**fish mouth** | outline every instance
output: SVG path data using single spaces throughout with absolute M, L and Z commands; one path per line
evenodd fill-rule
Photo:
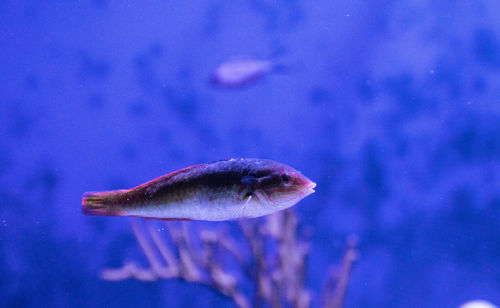
M 314 188 L 318 185 L 314 182 L 310 181 L 308 185 L 307 184 L 306 188 L 314 191 Z
M 317 184 L 311 181 L 309 181 L 304 187 L 303 191 L 305 195 L 309 195 L 315 192 L 314 188 L 315 188 Z

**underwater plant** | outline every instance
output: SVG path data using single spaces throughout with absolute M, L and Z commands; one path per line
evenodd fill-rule
M 309 245 L 308 236 L 299 230 L 297 217 L 293 210 L 289 209 L 259 219 L 241 220 L 238 224 L 241 237 L 229 236 L 226 229 L 210 229 L 194 230 L 191 226 L 192 222 L 165 222 L 168 238 L 161 236 L 152 222 L 131 218 L 132 229 L 144 254 L 149 262 L 150 268 L 144 268 L 133 262 L 127 262 L 120 268 L 103 270 L 101 274 L 102 280 L 117 281 L 128 279 L 135 279 L 143 281 L 154 281 L 160 279 L 177 279 L 191 283 L 199 283 L 233 300 L 236 305 L 241 308 L 256 307 L 292 307 L 303 308 L 310 307 L 312 297 L 305 285 Z M 342 307 L 353 262 L 357 259 L 356 238 L 351 236 L 347 241 L 346 250 L 340 263 L 330 269 L 323 292 L 322 302 L 324 308 L 338 308 Z M 243 243 L 237 241 L 245 238 Z

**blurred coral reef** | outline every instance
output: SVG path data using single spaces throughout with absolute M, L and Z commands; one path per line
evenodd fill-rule
M 255 307 L 288 307 L 305 308 L 310 307 L 312 294 L 306 287 L 307 260 L 309 253 L 308 235 L 299 231 L 297 215 L 290 209 L 263 218 L 238 221 L 240 234 L 230 234 L 222 228 L 193 230 L 192 222 L 165 222 L 168 238 L 160 235 L 153 222 L 136 219 L 131 219 L 132 230 L 141 248 L 149 263 L 149 268 L 145 268 L 132 261 L 127 262 L 120 268 L 102 270 L 101 279 L 112 281 L 135 279 L 142 281 L 154 281 L 158 279 L 177 279 L 206 286 L 234 301 L 237 306 L 242 308 Z M 350 272 L 357 255 L 356 246 L 357 240 L 354 236 L 348 239 L 345 254 L 340 264 L 330 269 L 323 292 L 323 308 L 342 308 Z M 246 246 L 240 242 L 243 238 Z

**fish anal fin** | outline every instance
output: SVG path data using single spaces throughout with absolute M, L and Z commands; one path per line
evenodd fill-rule
M 135 216 L 137 217 L 146 218 L 144 219 L 152 220 L 169 221 L 190 221 L 193 219 L 183 218 L 161 218 L 151 217 L 147 217 Z

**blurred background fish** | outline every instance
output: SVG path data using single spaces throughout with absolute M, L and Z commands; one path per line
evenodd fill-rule
M 255 83 L 268 74 L 279 69 L 279 70 L 283 70 L 283 66 L 278 63 L 276 59 L 265 59 L 248 56 L 240 56 L 229 59 L 218 66 L 213 72 L 210 77 L 210 83 L 216 87 L 227 88 L 238 88 Z

